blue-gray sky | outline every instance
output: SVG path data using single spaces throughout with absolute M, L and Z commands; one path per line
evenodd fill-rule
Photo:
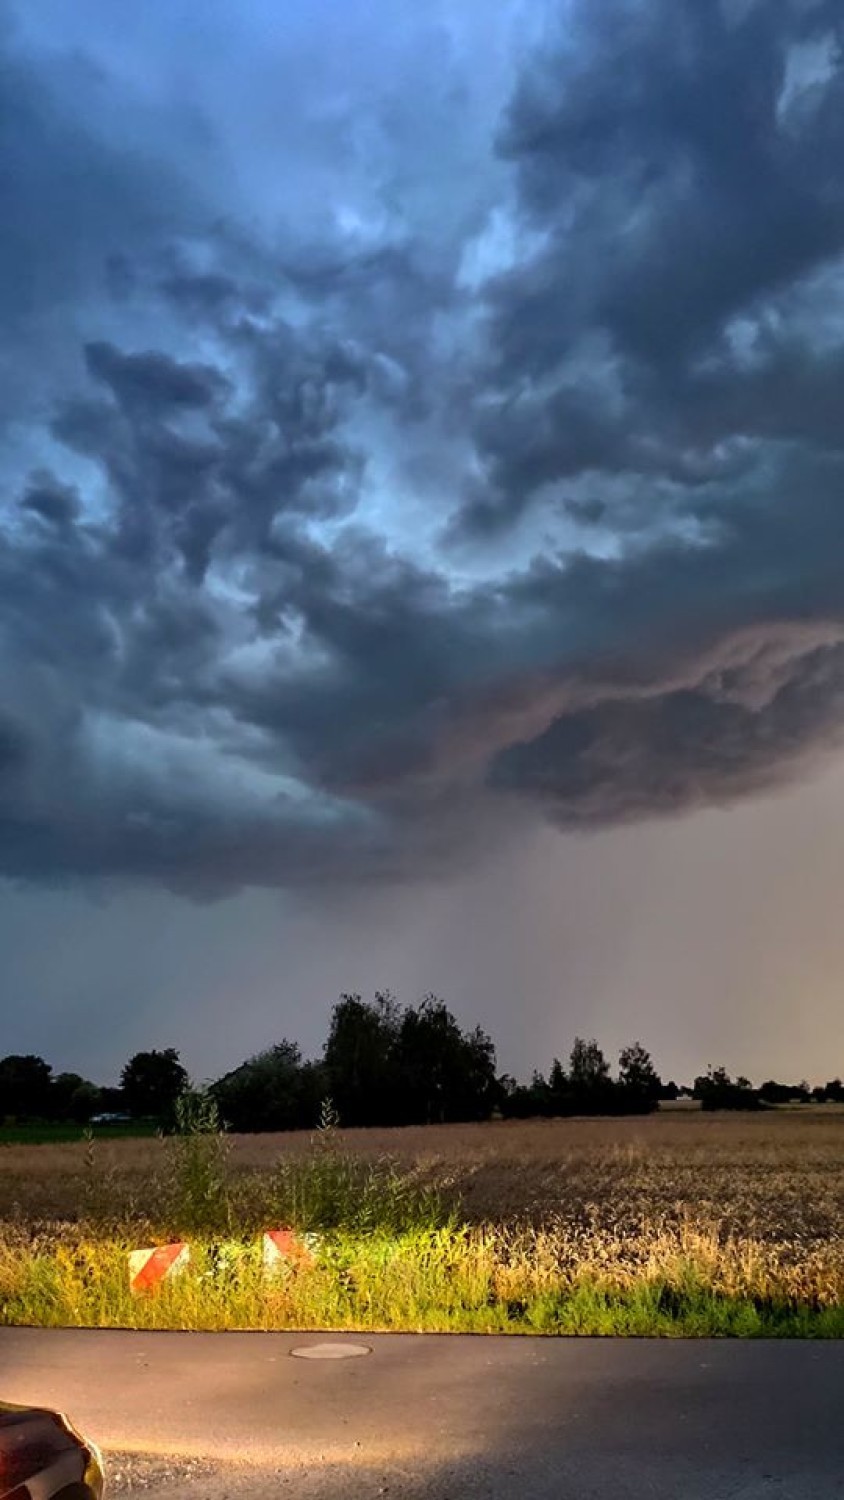
M 516 0 L 493 8 L 474 0 L 208 4 L 39 0 L 5 7 L 0 25 L 0 431 L 0 845 L 3 1050 L 31 1050 L 109 1076 L 135 1045 L 176 1043 L 199 1076 L 290 1033 L 314 1049 L 338 989 L 392 986 L 407 1000 L 433 988 L 494 1031 L 506 1066 L 524 1072 L 587 1030 L 614 1047 L 640 1033 L 665 1071 L 683 1075 L 713 1059 L 749 1070 L 826 1074 L 844 1048 L 835 875 L 844 852 L 840 814 L 844 717 L 844 78 L 841 6 L 828 0 Z

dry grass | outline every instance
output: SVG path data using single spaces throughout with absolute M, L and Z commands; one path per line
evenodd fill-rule
M 193 1239 L 191 1267 L 153 1297 L 131 1297 L 126 1272 L 127 1240 L 85 1233 L 29 1237 L 13 1230 L 0 1240 L 0 1321 L 9 1323 L 194 1329 L 273 1328 L 544 1333 L 841 1337 L 844 1333 L 844 1262 L 822 1255 L 804 1265 L 788 1264 L 771 1250 L 690 1230 L 675 1232 L 648 1225 L 640 1240 L 627 1242 L 589 1233 L 573 1235 L 564 1224 L 539 1231 L 465 1227 L 360 1236 L 339 1232 L 325 1237 L 313 1268 L 291 1271 L 268 1285 L 262 1274 L 258 1245 L 247 1242 L 221 1265 L 212 1240 Z

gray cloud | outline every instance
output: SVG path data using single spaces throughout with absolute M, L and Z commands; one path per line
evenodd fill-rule
M 186 234 L 206 217 L 199 205 L 201 193 L 175 160 L 164 160 L 144 148 L 141 137 L 154 117 L 121 94 L 120 86 L 79 47 L 66 51 L 33 49 L 7 7 L 0 24 L 0 60 L 4 85 L 0 97 L 0 156 L 3 162 L 0 208 L 4 230 L 0 247 L 0 319 L 4 336 L 0 350 L 0 421 L 25 422 L 74 376 L 80 353 L 74 327 L 108 322 L 108 302 L 115 285 L 108 269 L 130 245 L 135 255 L 151 253 L 155 244 L 178 228 Z
M 204 408 L 212 404 L 216 390 L 223 383 L 218 373 L 210 367 L 183 364 L 156 352 L 126 355 L 107 342 L 89 343 L 85 349 L 86 364 L 91 374 L 110 389 L 121 406 L 128 410 L 150 415 L 175 408 Z
M 563 826 L 590 826 L 679 811 L 768 789 L 840 742 L 844 685 L 841 374 L 844 343 L 844 186 L 835 147 L 844 132 L 840 18 L 826 5 L 618 4 L 576 7 L 564 43 L 531 56 L 493 138 L 489 102 L 470 118 L 482 189 L 460 193 L 457 167 L 443 160 L 443 223 L 391 79 L 377 103 L 378 192 L 355 156 L 361 203 L 247 227 L 215 200 L 211 173 L 181 202 L 177 186 L 197 148 L 147 162 L 109 138 L 115 95 L 107 74 L 83 129 L 58 130 L 69 88 L 83 62 L 16 47 L 4 126 L 19 151 L 10 275 L 33 254 L 32 304 L 8 309 L 12 330 L 50 317 L 59 359 L 46 382 L 38 340 L 20 343 L 20 443 L 31 463 L 9 463 L 0 532 L 0 640 L 6 696 L 0 728 L 0 872 L 30 880 L 144 880 L 207 896 L 242 885 L 409 879 L 479 857 L 537 809 Z M 471 95 L 467 85 L 440 98 L 432 131 L 443 150 Z M 311 103 L 299 101 L 290 138 L 308 142 Z M 311 131 L 318 177 L 335 128 Z M 472 66 L 455 42 L 443 66 L 457 77 Z M 66 284 L 59 273 L 66 220 L 72 264 Z M 52 178 L 79 185 L 73 212 Z M 514 248 L 495 247 L 504 220 Z
M 60 483 L 49 471 L 33 472 L 21 500 L 22 507 L 37 516 L 45 524 L 63 530 L 69 528 L 79 514 L 79 498 L 74 488 Z
M 656 364 L 675 361 L 709 341 L 728 317 L 841 251 L 844 210 L 838 179 L 844 88 L 835 58 L 831 75 L 809 85 L 790 111 L 784 101 L 790 53 L 811 39 L 826 39 L 833 54 L 842 41 L 842 20 L 828 9 L 780 0 L 739 9 L 711 0 L 699 4 L 652 0 L 646 7 L 616 0 L 598 10 L 579 7 L 573 36 L 525 79 L 509 110 L 500 148 L 517 165 L 522 208 L 550 238 L 549 248 L 529 270 L 529 295 L 502 320 L 502 334 L 511 328 L 516 346 L 504 345 L 509 357 L 524 347 L 533 369 L 543 355 L 553 366 L 559 358 L 561 331 L 590 319 L 604 326 L 630 354 Z M 540 342 L 536 322 L 554 304 L 559 316 Z M 589 254 L 600 237 L 604 247 L 599 261 Z
M 496 759 L 491 770 L 492 785 L 535 793 L 555 821 L 566 827 L 608 823 L 715 803 L 725 804 L 778 783 L 795 761 L 803 766 L 808 746 L 823 745 L 827 750 L 841 744 L 844 733 L 841 714 L 844 689 L 844 633 L 840 629 L 830 644 L 814 645 L 795 630 L 767 641 L 763 632 L 749 643 L 735 643 L 750 649 L 746 660 L 738 652 L 732 662 L 723 647 L 716 664 L 685 687 L 661 683 L 647 693 L 619 690 L 591 706 L 578 707 L 576 702 L 533 740 L 508 746 Z
M 516 173 L 515 213 L 538 247 L 488 286 L 490 395 L 475 423 L 486 483 L 471 493 L 462 524 L 475 531 L 506 524 L 530 506 L 540 484 L 591 469 L 680 476 L 691 460 L 717 473 L 718 447 L 740 438 L 813 435 L 833 400 L 840 349 L 815 347 L 830 297 L 841 306 L 837 275 L 806 322 L 788 305 L 813 276 L 837 266 L 844 251 L 844 202 L 839 159 L 844 123 L 841 17 L 829 7 L 782 3 L 734 8 L 717 1 L 635 4 L 620 0 L 607 7 L 576 6 L 562 40 L 527 72 L 508 110 L 498 145 Z M 736 319 L 744 354 L 727 337 Z

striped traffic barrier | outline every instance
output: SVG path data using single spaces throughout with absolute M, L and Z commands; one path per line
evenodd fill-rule
M 315 1252 L 318 1242 L 314 1235 L 299 1236 L 290 1227 L 264 1231 L 262 1243 L 262 1260 L 265 1274 L 274 1275 L 287 1268 L 300 1269 L 311 1267 L 315 1262 Z
M 128 1258 L 130 1291 L 135 1295 L 154 1291 L 164 1282 L 185 1270 L 190 1260 L 190 1249 L 186 1242 L 175 1242 L 162 1246 L 140 1249 L 130 1252 Z

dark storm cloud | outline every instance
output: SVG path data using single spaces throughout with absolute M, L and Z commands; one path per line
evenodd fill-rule
M 802 763 L 808 745 L 836 746 L 844 741 L 841 712 L 844 692 L 844 638 L 818 645 L 795 629 L 768 638 L 763 630 L 750 641 L 732 643 L 749 654 L 726 665 L 724 648 L 717 661 L 690 675 L 693 686 L 674 686 L 661 680 L 650 694 L 618 688 L 593 706 L 579 707 L 577 690 L 569 707 L 532 741 L 509 745 L 492 764 L 491 785 L 535 794 L 551 817 L 564 826 L 582 826 L 626 820 L 713 803 L 727 803 L 777 783 L 796 760 Z M 764 662 L 768 651 L 775 657 L 770 669 Z
M 136 139 L 144 121 L 125 119 L 125 106 L 112 79 L 86 57 L 85 49 L 36 55 L 22 40 L 14 13 L 6 7 L 0 22 L 0 162 L 0 324 L 0 420 L 23 420 L 74 372 L 79 348 L 67 337 L 75 315 L 94 317 L 97 305 L 115 287 L 114 272 L 124 249 L 147 254 L 163 235 L 191 228 L 200 216 L 195 186 L 174 162 L 156 158 Z
M 653 0 L 646 6 L 615 0 L 605 6 L 577 9 L 573 38 L 526 78 L 510 108 L 500 147 L 516 167 L 524 212 L 552 241 L 527 278 L 526 297 L 502 308 L 502 333 L 510 335 L 503 351 L 535 368 L 559 360 L 561 330 L 589 320 L 608 328 L 623 349 L 655 365 L 681 358 L 716 336 L 727 317 L 841 251 L 844 209 L 839 179 L 844 85 L 839 73 L 813 86 L 790 113 L 783 98 L 790 50 L 814 37 L 840 46 L 844 21 L 788 0 L 738 7 L 715 0 Z M 540 339 L 538 324 L 553 308 L 558 316 Z M 601 260 L 590 254 L 603 239 Z
M 180 310 L 192 312 L 201 318 L 215 318 L 227 309 L 244 307 L 245 295 L 234 279 L 220 272 L 194 272 L 178 266 L 160 278 L 160 289 Z
M 49 471 L 33 472 L 21 500 L 22 507 L 40 518 L 44 523 L 63 529 L 69 527 L 79 514 L 79 497 L 72 487 L 61 484 Z
M 474 691 L 452 690 L 435 717 L 422 715 L 411 757 L 392 765 L 393 780 L 411 787 L 484 774 L 492 787 L 535 795 L 560 822 L 576 824 L 617 820 L 708 801 L 729 801 L 741 793 L 768 786 L 803 757 L 839 742 L 844 704 L 844 579 L 839 561 L 844 553 L 844 462 L 822 459 L 811 464 L 795 456 L 752 506 L 727 493 L 709 515 L 713 536 L 704 544 L 679 540 L 630 551 L 618 560 L 540 561 L 501 591 L 496 671 L 474 674 Z
M 0 769 L 10 782 L 27 760 L 28 741 L 15 722 L 5 717 L 0 717 Z
M 111 389 L 120 405 L 150 414 L 175 408 L 202 408 L 210 405 L 222 382 L 219 373 L 209 367 L 181 363 L 156 352 L 126 355 L 105 341 L 87 344 L 85 351 L 87 367 L 93 376 Z
M 652 0 L 646 6 L 615 0 L 610 5 L 576 7 L 564 38 L 525 76 L 507 113 L 498 146 L 517 174 L 517 215 L 540 240 L 538 250 L 489 286 L 491 341 L 488 379 L 498 395 L 486 403 L 475 430 L 486 467 L 484 491 L 472 494 L 461 524 L 471 531 L 506 524 L 530 505 L 539 484 L 591 468 L 674 473 L 692 448 L 709 458 L 715 446 L 739 435 L 795 436 L 818 399 L 827 412 L 834 399 L 840 347 L 818 358 L 810 332 L 780 326 L 778 299 L 839 258 L 844 247 L 844 192 L 839 154 L 844 128 L 841 14 L 827 7 L 782 2 L 734 7 L 719 0 Z M 729 320 L 740 315 L 761 321 L 754 368 L 743 371 L 725 342 Z M 813 42 L 822 51 L 801 87 L 788 89 L 790 73 Z M 583 381 L 583 346 L 591 340 L 593 364 L 611 364 L 611 379 Z
M 403 182 L 405 131 L 367 213 L 286 215 L 276 232 L 240 226 L 215 202 L 213 172 L 181 200 L 179 149 L 159 163 L 121 145 L 114 87 L 106 72 L 82 125 L 62 126 L 81 56 L 40 58 L 16 45 L 2 123 L 12 148 L 10 277 L 32 266 L 26 301 L 9 303 L 8 326 L 50 328 L 18 346 L 22 463 L 9 461 L 0 544 L 0 872 L 30 880 L 141 879 L 204 895 L 238 886 L 415 877 L 473 857 L 534 807 L 565 826 L 586 826 L 683 810 L 764 790 L 839 743 L 844 719 L 844 423 L 844 193 L 837 151 L 844 134 L 840 17 L 827 5 L 619 2 L 567 8 L 566 31 L 529 60 L 482 166 L 499 195 L 435 221 Z M 514 250 L 478 249 L 495 210 L 509 222 Z M 466 279 L 473 253 L 487 269 Z

